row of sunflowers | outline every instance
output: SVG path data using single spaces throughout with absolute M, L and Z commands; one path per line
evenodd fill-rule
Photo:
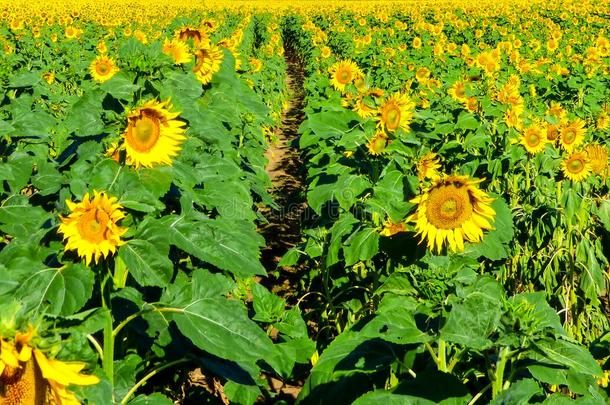
M 303 283 L 317 294 L 307 316 L 319 321 L 314 366 L 299 397 L 305 401 L 367 404 L 393 400 L 397 403 L 607 403 L 609 370 L 608 243 L 609 232 L 608 163 L 610 44 L 608 2 L 531 3 L 506 1 L 479 6 L 458 2 L 407 4 L 399 11 L 391 4 L 362 5 L 335 14 L 304 9 L 285 18 L 287 38 L 299 51 L 309 75 L 304 85 L 307 96 L 306 118 L 301 127 L 300 145 L 307 163 L 307 201 L 316 217 L 302 244 L 289 253 L 281 264 L 307 263 L 310 270 Z
M 296 364 L 307 363 L 315 348 L 298 309 L 285 310 L 283 301 L 255 281 L 266 273 L 259 256 L 265 241 L 258 231 L 265 210 L 276 205 L 267 191 L 270 186 L 264 154 L 279 124 L 286 96 L 282 32 L 273 14 L 217 11 L 180 2 L 174 5 L 111 1 L 103 5 L 77 1 L 69 7 L 62 1 L 39 6 L 21 2 L 2 2 L 0 21 L 0 298 L 0 404 L 171 404 L 175 401 L 201 401 L 217 396 L 226 402 L 252 404 L 259 398 L 272 399 L 276 394 L 265 376 L 288 378 Z M 210 387 L 220 386 L 222 396 L 213 390 L 186 389 L 191 371 L 197 369 L 209 377 Z

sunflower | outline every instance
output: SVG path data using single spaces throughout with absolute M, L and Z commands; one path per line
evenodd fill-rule
M 367 147 L 370 154 L 374 156 L 380 155 L 384 152 L 386 147 L 388 143 L 388 139 L 387 135 L 383 132 L 377 132 L 367 143 Z
M 29 330 L 25 333 L 17 332 L 12 339 L 0 337 L 0 404 L 8 404 L 47 405 L 45 404 L 67 405 L 81 404 L 80 402 L 67 387 L 71 385 L 92 385 L 99 383 L 99 378 L 93 375 L 81 374 L 86 363 L 76 362 L 65 362 L 55 359 L 48 358 L 45 353 L 32 345 L 31 341 L 35 334 L 34 328 L 30 326 Z
M 249 61 L 250 70 L 252 73 L 256 73 L 260 71 L 261 71 L 262 67 L 263 67 L 263 63 L 260 59 L 252 57 L 248 59 L 250 60 Z
M 408 130 L 413 117 L 414 109 L 415 105 L 406 94 L 399 93 L 395 93 L 386 99 L 379 108 L 379 114 L 377 118 L 381 129 L 386 129 L 390 131 L 394 131 L 400 128 Z
M 207 35 L 203 30 L 194 28 L 190 26 L 184 26 L 176 30 L 174 34 L 175 38 L 181 41 L 185 42 L 191 39 L 197 48 L 201 43 L 207 41 Z
M 462 103 L 466 103 L 468 99 L 467 95 L 466 94 L 466 87 L 464 82 L 460 81 L 456 81 L 448 90 L 448 94 L 455 100 Z
M 544 151 L 547 141 L 545 136 L 545 132 L 542 128 L 535 124 L 526 128 L 522 133 L 520 142 L 530 154 L 536 154 Z
M 60 217 L 61 222 L 58 232 L 63 234 L 63 239 L 67 241 L 65 250 L 77 250 L 79 257 L 84 258 L 88 266 L 92 259 L 96 262 L 116 251 L 116 247 L 123 244 L 121 237 L 128 229 L 117 226 L 117 222 L 125 217 L 121 205 L 117 203 L 116 197 L 109 197 L 104 193 L 95 191 L 92 200 L 87 192 L 83 198 L 83 202 L 75 203 L 70 200 L 65 200 L 71 213 L 66 217 Z
M 440 174 L 438 170 L 441 167 L 437 153 L 432 152 L 428 152 L 421 158 L 420 158 L 416 164 L 418 179 L 421 181 L 425 179 L 430 179 L 435 180 L 439 178 Z
M 591 171 L 601 176 L 606 176 L 608 169 L 608 157 L 609 155 L 608 150 L 605 146 L 597 144 L 590 144 L 585 147 L 585 152 L 590 163 Z
M 123 135 L 124 142 L 121 149 L 126 151 L 126 163 L 136 167 L 152 167 L 157 164 L 172 165 L 172 157 L 176 156 L 181 148 L 181 144 L 184 140 L 185 123 L 177 119 L 180 113 L 170 111 L 172 107 L 169 100 L 164 102 L 159 102 L 151 100 L 129 112 L 127 117 L 128 121 L 127 127 Z
M 108 80 L 114 76 L 119 70 L 115 63 L 113 59 L 108 57 L 104 55 L 100 55 L 94 59 L 89 68 L 90 73 L 93 79 L 98 82 L 102 83 Z
M 223 51 L 216 45 L 209 43 L 205 43 L 195 52 L 196 62 L 195 66 L 193 67 L 193 71 L 200 82 L 204 84 L 210 83 L 214 74 L 220 70 L 221 65 L 224 55 Z
M 184 42 L 178 39 L 173 39 L 170 41 L 167 39 L 165 39 L 162 49 L 163 53 L 171 57 L 176 65 L 187 63 L 192 60 L 192 56 L 189 52 L 188 45 Z
M 323 46 L 321 49 L 321 57 L 325 59 L 331 56 L 332 52 L 330 48 L 327 46 Z
M 558 126 L 553 124 L 547 123 L 545 130 L 546 132 L 546 136 L 547 140 L 554 143 L 559 137 L 559 130 Z
M 562 127 L 560 131 L 560 143 L 563 149 L 569 152 L 573 151 L 576 146 L 580 145 L 584 140 L 585 128 L 585 122 L 582 120 L 577 118 L 577 119 Z
M 366 101 L 361 94 L 356 100 L 352 108 L 353 111 L 357 113 L 360 117 L 364 119 L 369 118 L 375 115 L 376 111 L 374 107 L 369 106 Z
M 578 152 L 574 152 L 561 163 L 563 173 L 565 177 L 573 181 L 580 181 L 586 179 L 589 175 L 591 171 L 591 166 L 586 154 L 587 153 L 580 152 L 576 151 Z
M 464 250 L 464 241 L 479 242 L 483 236 L 483 230 L 493 230 L 491 223 L 496 214 L 490 204 L 494 201 L 485 192 L 480 190 L 477 186 L 482 180 L 471 179 L 467 176 L 454 175 L 438 179 L 418 197 L 414 198 L 411 202 L 418 204 L 417 211 L 406 219 L 415 223 L 416 234 L 421 236 L 421 241 L 427 240 L 428 249 L 439 252 L 448 244 L 451 251 L 460 252 Z
M 334 64 L 329 68 L 329 72 L 331 75 L 331 82 L 334 88 L 339 91 L 343 92 L 348 84 L 352 82 L 358 77 L 362 76 L 362 73 L 356 64 L 356 63 L 350 60 L 344 60 Z

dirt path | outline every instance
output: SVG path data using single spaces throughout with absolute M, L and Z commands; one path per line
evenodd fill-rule
M 279 206 L 279 210 L 263 212 L 269 223 L 262 227 L 261 231 L 267 242 L 267 246 L 262 253 L 262 261 L 269 274 L 268 287 L 277 292 L 289 286 L 277 285 L 278 281 L 282 283 L 287 282 L 294 270 L 289 268 L 282 268 L 279 274 L 275 272 L 279 261 L 286 252 L 301 241 L 300 229 L 303 215 L 306 210 L 304 183 L 304 171 L 297 144 L 299 135 L 297 130 L 304 118 L 304 95 L 303 86 L 304 74 L 303 67 L 296 55 L 288 46 L 285 53 L 287 65 L 287 72 L 286 83 L 289 90 L 288 108 L 282 114 L 282 126 L 277 133 L 278 141 L 265 153 L 269 161 L 267 171 L 273 184 L 272 195 Z

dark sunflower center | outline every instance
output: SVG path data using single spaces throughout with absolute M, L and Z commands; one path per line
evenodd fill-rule
M 434 188 L 430 191 L 426 209 L 426 216 L 429 222 L 438 229 L 452 230 L 460 227 L 472 216 L 473 208 L 468 191 L 463 185 L 447 184 L 449 185 L 441 185 Z

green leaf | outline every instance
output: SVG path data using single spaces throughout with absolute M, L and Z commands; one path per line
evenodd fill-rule
M 380 390 L 375 390 L 377 391 L 370 392 L 362 396 L 352 403 L 355 405 L 376 405 L 380 404 L 389 405 L 434 405 L 436 402 L 410 395 L 401 395 L 386 391 Z
M 580 345 L 561 339 L 554 340 L 552 339 L 545 339 L 535 343 L 537 349 L 549 359 L 557 364 L 567 367 L 573 371 L 594 376 L 601 377 L 602 373 L 602 369 L 587 349 Z
M 94 274 L 88 267 L 82 264 L 73 264 L 69 263 L 60 268 L 46 268 L 38 270 L 25 280 L 19 289 L 15 291 L 15 297 L 27 303 L 29 307 L 36 313 L 47 313 L 53 315 L 70 316 L 84 306 L 91 296 L 94 282 Z
M 469 112 L 462 111 L 459 116 L 455 127 L 457 128 L 471 130 L 477 129 L 481 124 L 473 114 Z
M 242 362 L 255 361 L 272 358 L 277 354 L 272 342 L 263 330 L 255 323 L 248 318 L 247 311 L 240 302 L 218 297 L 198 299 L 184 308 L 182 312 L 175 314 L 174 319 L 181 332 L 200 348 L 214 355 L 224 359 Z
M 41 72 L 33 71 L 25 72 L 14 75 L 10 79 L 8 87 L 11 88 L 32 87 L 38 83 L 42 80 L 42 76 Z
M 443 339 L 449 342 L 457 343 L 469 348 L 480 350 L 484 349 L 491 344 L 489 336 L 498 329 L 503 311 L 503 304 L 497 290 L 501 288 L 499 284 L 492 279 L 486 277 L 479 280 L 472 289 L 467 292 L 462 302 L 453 304 L 447 320 L 440 332 Z
M 155 393 L 150 395 L 140 395 L 127 403 L 133 405 L 173 405 L 173 403 L 170 399 L 159 393 Z
M 104 123 L 101 117 L 103 112 L 102 105 L 102 94 L 98 91 L 87 93 L 77 101 L 73 105 L 64 123 L 65 127 L 72 133 L 79 137 L 91 136 L 102 133 L 104 129 Z
M 499 393 L 499 394 L 491 403 L 491 405 L 518 404 L 527 404 L 532 397 L 541 393 L 542 389 L 537 382 L 531 379 L 524 379 L 513 383 L 509 388 Z
M 102 90 L 107 92 L 117 99 L 130 101 L 133 100 L 135 93 L 140 87 L 139 85 L 133 83 L 133 79 L 131 79 L 123 72 L 119 72 L 112 77 L 112 78 L 105 82 L 101 86 Z
M 259 260 L 260 253 L 259 248 L 263 243 L 262 238 L 249 223 L 237 220 L 231 221 L 220 218 L 214 220 L 201 218 L 197 221 L 193 221 L 180 217 L 171 216 L 163 219 L 170 237 L 170 242 L 179 248 L 205 262 L 212 264 L 220 269 L 229 271 L 240 277 L 248 277 L 259 274 L 265 274 L 265 270 Z
M 165 287 L 170 280 L 173 274 L 173 265 L 171 261 L 168 257 L 169 249 L 164 249 L 158 244 L 154 244 L 146 240 L 138 239 L 132 239 L 119 248 L 118 255 L 126 264 L 130 275 L 134 278 L 136 282 L 142 286 L 152 286 Z
M 253 319 L 257 321 L 270 323 L 279 319 L 283 315 L 286 304 L 284 300 L 268 291 L 266 288 L 259 284 L 254 284 L 252 287 L 253 305 L 255 312 Z
M 352 234 L 345 242 L 344 251 L 345 259 L 345 263 L 348 267 L 356 263 L 356 262 L 370 259 L 379 251 L 379 232 L 374 228 L 369 228 L 367 227 Z

